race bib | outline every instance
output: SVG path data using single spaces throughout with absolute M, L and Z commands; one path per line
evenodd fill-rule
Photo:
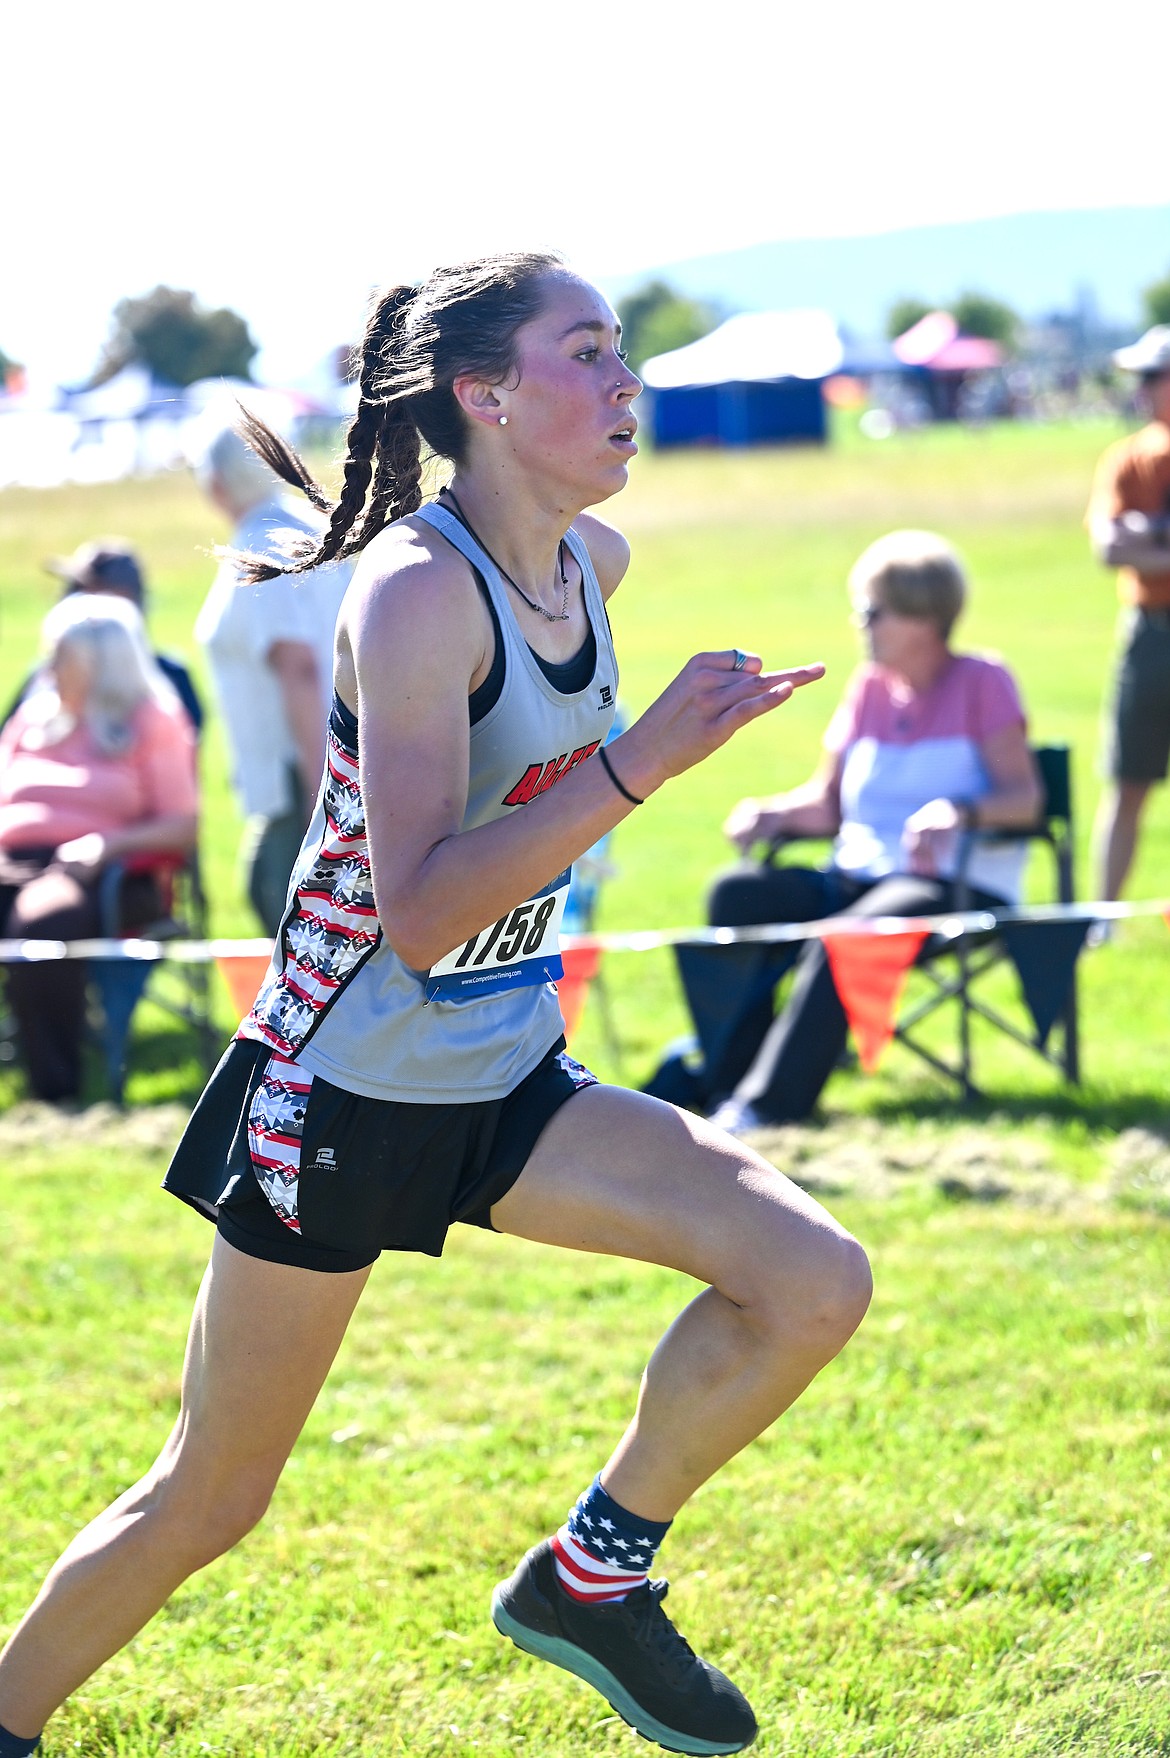
M 506 990 L 556 981 L 563 976 L 559 934 L 571 878 L 571 869 L 567 869 L 535 896 L 523 903 L 438 961 L 427 974 L 425 1000 L 461 1001 L 480 999 Z

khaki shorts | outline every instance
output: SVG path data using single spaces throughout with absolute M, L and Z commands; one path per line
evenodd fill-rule
M 1104 766 L 1106 775 L 1113 780 L 1154 783 L 1165 780 L 1170 769 L 1170 611 L 1132 609 L 1122 614 L 1121 625 L 1122 644 L 1112 692 L 1106 708 Z

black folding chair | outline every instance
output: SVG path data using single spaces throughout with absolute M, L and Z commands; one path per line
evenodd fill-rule
M 973 1077 L 972 1022 L 978 1018 L 1059 1070 L 1071 1085 L 1080 1081 L 1076 958 L 1089 923 L 1087 918 L 1065 922 L 1005 924 L 950 939 L 934 936 L 927 942 L 915 968 L 917 981 L 927 992 L 907 1003 L 895 1026 L 895 1039 L 959 1088 L 966 1099 L 980 1096 Z M 963 873 L 977 846 L 1024 839 L 1050 850 L 1052 901 L 1067 906 L 1075 901 L 1074 887 L 1071 753 L 1067 744 L 1032 747 L 1044 790 L 1040 816 L 1035 825 L 1025 830 L 973 831 L 966 834 L 960 863 L 958 908 L 963 908 Z M 1029 1033 L 986 999 L 982 986 L 990 971 L 1011 961 L 1020 977 L 1034 1028 Z M 953 1055 L 942 1054 L 923 1043 L 917 1028 L 939 1009 L 953 1003 L 956 1010 L 956 1046 Z
M 221 1045 L 212 1017 L 210 966 L 205 962 L 122 958 L 91 960 L 90 986 L 94 1002 L 94 1028 L 102 1052 L 111 1099 L 120 1105 L 124 1095 L 133 1014 L 149 983 L 151 1001 L 193 1030 L 201 1067 L 210 1073 Z M 112 862 L 102 873 L 99 891 L 103 938 L 124 938 L 120 915 L 121 886 L 129 870 L 149 870 L 157 876 L 163 895 L 163 915 L 137 932 L 138 938 L 151 940 L 206 939 L 207 909 L 197 854 L 182 860 L 164 859 L 141 863 Z
M 1079 1080 L 1076 960 L 1090 917 L 1066 922 L 1003 924 L 950 938 L 935 934 L 927 940 L 910 975 L 912 988 L 894 1028 L 894 1039 L 956 1086 L 966 1100 L 980 1096 L 973 1077 L 972 1023 L 978 1018 L 1058 1069 L 1071 1084 Z M 770 957 L 759 944 L 744 943 L 718 948 L 680 945 L 676 950 L 679 973 L 696 1033 L 698 1059 L 680 1052 L 666 1058 L 644 1090 L 700 1109 L 733 1085 L 744 1071 L 736 1061 L 737 1024 L 754 1008 L 766 1007 L 777 980 L 777 967 L 795 961 L 796 947 L 786 954 L 778 946 Z M 967 832 L 960 854 L 958 909 L 963 907 L 963 871 L 979 844 L 1022 840 L 1043 844 L 1051 854 L 1051 901 L 1070 905 L 1074 900 L 1073 843 L 1070 749 L 1063 744 L 1032 748 L 1045 792 L 1037 824 L 1023 830 Z M 1006 961 L 1028 975 L 1022 986 L 1034 1029 L 1030 1033 L 985 997 L 984 980 Z M 919 1029 L 924 1021 L 950 1005 L 956 1012 L 956 1045 L 949 1053 L 923 1041 Z M 783 849 L 816 839 L 784 838 L 769 848 L 766 859 L 776 861 Z

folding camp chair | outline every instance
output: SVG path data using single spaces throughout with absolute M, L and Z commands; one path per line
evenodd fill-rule
M 973 1078 L 972 1021 L 980 1019 L 1058 1069 L 1071 1085 L 1079 1082 L 1079 1046 L 1076 960 L 1089 923 L 1089 917 L 1044 923 L 1007 923 L 949 940 L 934 936 L 926 944 L 914 971 L 921 994 L 907 1004 L 893 1028 L 896 1040 L 958 1087 L 966 1099 L 980 1096 Z M 1067 744 L 1032 747 L 1044 790 L 1038 823 L 1025 830 L 968 832 L 960 865 L 960 909 L 964 865 L 977 845 L 1021 839 L 1044 845 L 1051 852 L 1051 901 L 1065 905 L 1074 903 L 1071 755 Z M 987 1000 L 981 988 L 988 973 L 1009 961 L 1015 965 L 1034 1030 L 1027 1031 Z M 917 1031 L 923 1021 L 952 1002 L 956 1010 L 956 1048 L 950 1057 L 924 1044 Z
M 90 984 L 95 1006 L 95 1027 L 102 1054 L 111 1098 L 120 1105 L 124 1094 L 131 1025 L 135 1009 L 149 983 L 151 1000 L 194 1031 L 200 1064 L 208 1074 L 214 1065 L 219 1045 L 211 1014 L 209 966 L 205 963 L 116 958 L 91 960 Z M 123 938 L 119 909 L 122 880 L 131 872 L 150 871 L 158 879 L 165 909 L 162 918 L 138 931 L 139 939 L 206 939 L 207 913 L 197 854 L 187 858 L 153 857 L 111 863 L 102 874 L 99 892 L 103 938 Z
M 1090 920 L 1084 919 L 1043 923 L 1002 923 L 992 929 L 927 940 L 911 973 L 913 988 L 894 1027 L 894 1039 L 958 1087 L 966 1100 L 979 1096 L 973 1076 L 972 1024 L 976 1017 L 1059 1069 L 1070 1084 L 1079 1081 L 1076 959 Z M 741 943 L 718 948 L 680 945 L 676 950 L 679 973 L 695 1030 L 695 1045 L 668 1055 L 644 1090 L 680 1103 L 704 1109 L 716 1095 L 730 1091 L 746 1071 L 745 1058 L 737 1056 L 737 1030 L 748 1016 L 770 1011 L 772 993 L 800 948 Z M 1070 905 L 1074 900 L 1070 751 L 1066 745 L 1032 748 L 1045 792 L 1037 824 L 1025 830 L 968 832 L 960 855 L 960 909 L 962 905 L 962 867 L 980 843 L 1025 839 L 1048 847 L 1052 864 L 1052 901 Z M 1030 1033 L 984 996 L 984 979 L 1008 960 L 1016 966 L 1033 1027 Z M 919 1026 L 948 1004 L 955 1008 L 957 1041 L 953 1054 L 922 1041 Z M 782 839 L 767 852 L 770 861 L 802 839 Z M 759 1038 L 749 1033 L 749 1054 Z

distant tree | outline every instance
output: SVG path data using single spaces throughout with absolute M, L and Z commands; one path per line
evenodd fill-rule
M 1008 349 L 1014 347 L 1020 328 L 1020 318 L 1010 306 L 990 296 L 977 291 L 964 291 L 948 307 L 963 334 L 988 339 L 999 343 Z
M 1170 324 L 1170 274 L 1144 288 L 1142 295 L 1143 306 L 1148 325 Z
M 886 335 L 892 341 L 910 329 L 936 307 L 918 298 L 905 296 L 896 300 L 889 310 L 886 320 Z
M 114 309 L 112 327 L 92 383 L 102 384 L 132 362 L 147 367 L 158 380 L 181 387 L 202 378 L 223 376 L 248 379 L 257 348 L 243 319 L 229 308 L 203 309 L 192 292 L 158 285 L 150 294 L 122 300 Z
M 636 371 L 645 360 L 686 345 L 709 333 L 718 321 L 716 312 L 708 305 L 680 294 L 666 282 L 658 279 L 649 282 L 620 302 L 618 314 L 622 322 L 623 344 L 628 352 L 630 365 Z

